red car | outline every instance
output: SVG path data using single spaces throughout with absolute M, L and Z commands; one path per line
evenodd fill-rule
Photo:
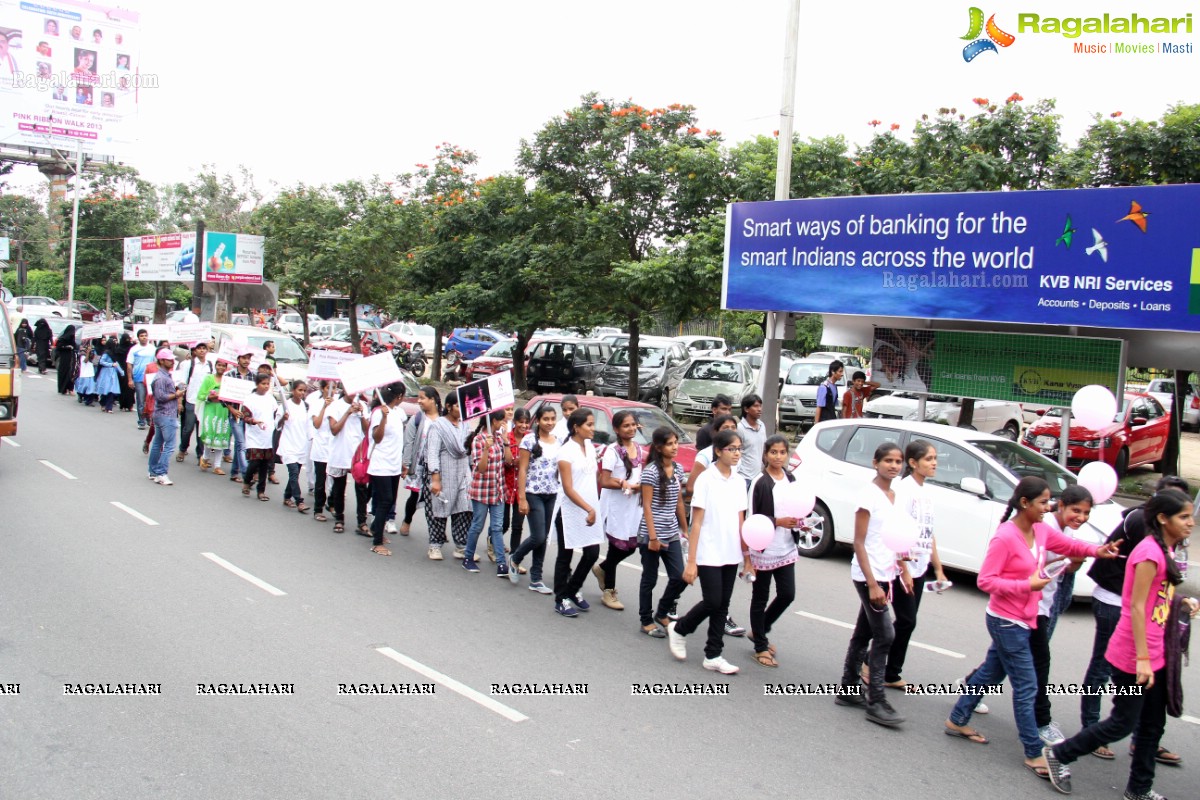
M 81 321 L 89 323 L 96 321 L 96 317 L 100 314 L 100 310 L 90 303 L 85 301 L 75 300 L 70 303 L 64 300 L 60 303 L 65 306 L 69 306 L 80 313 Z
M 1123 406 L 1112 422 L 1101 430 L 1093 430 L 1070 423 L 1067 467 L 1076 472 L 1087 463 L 1102 460 L 1113 466 L 1119 477 L 1123 477 L 1129 468 L 1150 463 L 1156 471 L 1161 471 L 1161 463 L 1170 427 L 1170 415 L 1156 399 L 1148 394 L 1127 392 Z M 1061 429 L 1061 409 L 1051 409 L 1040 420 L 1029 427 L 1022 440 L 1023 444 L 1053 460 L 1058 461 Z
M 512 354 L 516 344 L 516 339 L 506 339 L 496 343 L 482 355 L 471 362 L 470 367 L 471 380 L 476 380 L 506 370 L 511 370 L 513 365 Z M 528 363 L 529 356 L 536 345 L 544 339 L 534 338 L 529 341 L 525 350 L 525 359 Z
M 390 351 L 400 340 L 392 333 L 384 329 L 370 328 L 359 328 L 359 342 L 351 343 L 349 328 L 337 331 L 332 337 L 311 343 L 310 349 L 323 349 L 349 353 L 350 352 L 360 352 L 359 343 L 364 336 L 368 337 L 375 343 L 384 347 Z
M 669 416 L 656 406 L 627 399 L 586 395 L 578 395 L 580 407 L 593 412 L 595 423 L 594 443 L 598 446 L 610 444 L 616 440 L 611 417 L 618 411 L 627 409 L 633 412 L 639 424 L 636 442 L 648 448 L 651 443 L 653 431 L 660 426 L 667 426 L 674 431 L 680 444 L 676 461 L 685 473 L 690 473 L 696 456 L 694 440 Z M 525 404 L 525 408 L 531 411 L 545 403 L 551 404 L 561 416 L 561 393 L 535 396 Z

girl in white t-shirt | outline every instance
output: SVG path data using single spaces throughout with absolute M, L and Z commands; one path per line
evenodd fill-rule
M 907 592 L 900 578 L 894 580 L 891 588 L 895 618 L 894 631 L 895 637 L 889 650 L 884 679 L 885 688 L 904 689 L 906 684 L 901 675 L 910 639 L 915 628 L 928 568 L 932 565 L 937 581 L 946 582 L 933 534 L 933 506 L 925 482 L 937 473 L 937 451 L 931 443 L 921 439 L 910 441 L 905 450 L 905 477 L 896 484 L 896 508 L 916 521 L 919 533 L 918 544 L 909 551 L 907 565 L 912 591 Z
M 405 385 L 401 382 L 396 382 L 382 389 L 379 393 L 380 403 L 372 409 L 369 426 L 369 458 L 368 473 L 372 502 L 372 552 L 380 555 L 391 556 L 390 550 L 385 546 L 388 542 L 384 536 L 385 524 L 394 508 L 403 467 L 403 439 L 406 414 L 399 406 L 405 396 Z
M 749 554 L 741 535 L 747 504 L 745 480 L 736 470 L 741 457 L 742 441 L 735 431 L 723 430 L 715 435 L 713 445 L 716 461 L 697 480 L 692 501 L 692 517 L 688 558 L 682 578 L 689 585 L 699 578 L 703 599 L 678 620 L 667 626 L 669 649 L 678 660 L 686 660 L 686 637 L 698 629 L 702 622 L 709 621 L 703 668 L 725 674 L 735 674 L 741 670 L 722 657 L 726 618 L 739 567 L 750 568 Z
M 854 558 L 851 563 L 851 577 L 860 601 L 859 613 L 846 655 L 840 693 L 834 700 L 840 705 L 865 707 L 868 719 L 881 725 L 894 726 L 904 721 L 884 696 L 883 681 L 888 651 L 894 638 L 894 627 L 889 608 L 893 580 L 901 575 L 907 591 L 911 591 L 911 582 L 904 564 L 883 542 L 883 530 L 892 524 L 897 515 L 892 481 L 899 476 L 903 466 L 901 450 L 895 442 L 885 442 L 876 449 L 873 460 L 876 476 L 861 493 L 855 519 Z M 869 665 L 868 697 L 863 697 L 859 674 L 865 659 Z
M 248 466 L 242 492 L 244 496 L 250 495 L 252 482 L 257 482 L 257 498 L 265 503 L 270 498 L 264 493 L 270 466 L 274 461 L 273 437 L 280 417 L 280 407 L 270 391 L 272 378 L 268 375 L 260 374 L 255 377 L 255 391 L 247 398 L 242 407 L 242 419 L 245 424 L 245 443 Z
M 560 484 L 555 513 L 561 518 L 562 528 L 558 535 L 558 550 L 554 575 L 555 611 L 565 617 L 576 617 L 580 611 L 588 611 L 590 606 L 582 597 L 580 591 L 588 571 L 598 558 L 603 529 L 599 516 L 599 499 L 597 485 L 597 459 L 592 441 L 595 423 L 593 413 L 585 409 L 578 409 L 566 420 L 569 437 L 558 452 L 558 465 Z M 582 550 L 581 559 L 572 572 L 571 563 L 574 549 Z
M 608 542 L 607 556 L 592 569 L 602 589 L 602 604 L 614 610 L 623 610 L 624 606 L 619 599 L 616 587 L 617 566 L 626 558 L 636 552 L 638 531 L 642 518 L 640 479 L 645 456 L 635 439 L 638 427 L 637 419 L 630 410 L 620 410 L 613 415 L 612 422 L 617 441 L 607 447 L 601 460 L 599 481 L 601 488 L 600 512 Z
M 775 646 L 770 644 L 766 634 L 795 598 L 795 578 L 794 565 L 799 557 L 794 531 L 800 527 L 802 520 L 777 514 L 775 506 L 775 490 L 792 483 L 795 479 L 786 469 L 790 457 L 787 439 L 781 435 L 773 435 L 764 441 L 764 469 L 752 481 L 749 491 L 750 514 L 765 514 L 775 522 L 774 538 L 763 551 L 749 550 L 754 579 L 750 611 L 750 636 L 755 648 L 755 658 L 762 666 L 777 667 Z M 768 605 L 772 580 L 776 588 L 776 598 Z
M 277 454 L 288 472 L 288 479 L 285 487 L 283 505 L 290 509 L 296 509 L 301 513 L 307 513 L 308 507 L 304 500 L 299 480 L 299 473 L 302 466 L 307 460 L 311 444 L 313 429 L 311 424 L 309 407 L 306 401 L 308 386 L 304 380 L 294 380 L 290 387 L 291 395 L 284 401 L 283 408 L 282 425 Z
M 312 426 L 310 460 L 313 474 L 310 476 L 315 500 L 314 520 L 325 523 L 328 519 L 324 512 L 327 505 L 327 480 L 328 464 L 334 441 L 334 433 L 332 427 L 335 419 L 330 413 L 337 400 L 334 390 L 336 381 L 322 380 L 317 385 L 318 395 L 309 399 L 309 414 Z
M 684 493 L 684 502 L 690 502 L 698 478 L 712 465 L 715 460 L 714 447 L 711 445 L 698 451 L 695 457 L 692 469 L 689 475 Z M 713 422 L 713 436 L 724 430 L 737 430 L 737 419 L 731 415 L 725 414 L 715 418 Z

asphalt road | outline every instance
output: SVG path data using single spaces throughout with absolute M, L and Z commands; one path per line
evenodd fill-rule
M 664 642 L 640 635 L 635 611 L 638 570 L 622 567 L 618 583 L 629 611 L 602 608 L 594 580 L 584 586 L 594 610 L 570 621 L 552 613 L 552 600 L 496 579 L 488 561 L 479 575 L 425 558 L 425 526 L 419 513 L 411 538 L 394 537 L 392 559 L 372 555 L 367 540 L 281 509 L 279 486 L 270 504 L 245 499 L 229 481 L 172 462 L 173 488 L 149 483 L 132 414 L 105 415 L 55 395 L 52 379 L 29 379 L 22 398 L 19 436 L 0 445 L 4 543 L 0 604 L 0 761 L 0 798 L 166 798 L 561 797 L 857 797 L 871 795 L 992 798 L 1055 796 L 1050 786 L 1023 770 L 1008 695 L 989 701 L 993 712 L 974 721 L 993 741 L 986 748 L 947 738 L 940 732 L 953 697 L 892 697 L 908 720 L 899 730 L 883 729 L 826 697 L 764 696 L 765 683 L 836 683 L 857 603 L 849 582 L 846 553 L 798 564 L 798 600 L 772 632 L 782 666 L 775 671 L 755 665 L 746 639 L 727 639 L 726 655 L 744 671 L 728 678 L 701 669 L 701 637 L 690 637 L 688 663 L 673 661 Z M 985 598 L 965 575 L 950 593 L 926 598 L 905 674 L 909 681 L 952 683 L 981 660 L 988 642 L 983 623 Z M 1169 721 L 1165 741 L 1189 761 L 1185 768 L 1160 767 L 1156 788 L 1170 798 L 1196 797 L 1200 706 L 1190 699 L 1190 719 Z M 1061 621 L 1054 642 L 1053 681 L 1079 681 L 1090 654 L 1092 617 L 1084 605 Z M 1122 745 L 1115 763 L 1087 758 L 1073 769 L 1077 797 L 1119 797 L 1130 762 Z M 726 696 L 633 696 L 633 683 L 727 685 Z M 492 695 L 492 683 L 586 684 L 586 695 Z M 64 684 L 160 684 L 156 695 L 66 695 Z M 198 694 L 197 684 L 292 684 L 293 695 Z M 433 694 L 339 695 L 339 684 L 404 684 Z M 1056 701 L 1056 718 L 1070 734 L 1078 728 L 1077 698 Z M 738 585 L 732 613 L 748 623 L 749 587 Z M 1193 668 L 1184 677 L 1189 698 L 1200 698 L 1200 683 Z M 684 606 L 698 599 L 698 589 L 688 589 Z

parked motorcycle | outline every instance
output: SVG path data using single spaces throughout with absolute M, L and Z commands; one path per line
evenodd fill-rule
M 393 354 L 398 365 L 403 369 L 407 370 L 419 378 L 424 375 L 426 367 L 423 355 L 423 351 L 416 348 L 410 348 L 408 343 L 403 342 L 394 347 Z
M 469 381 L 468 366 L 466 361 L 462 358 L 462 354 L 454 348 L 445 353 L 443 357 L 443 367 L 442 382 L 447 383 L 452 381 L 465 382 Z

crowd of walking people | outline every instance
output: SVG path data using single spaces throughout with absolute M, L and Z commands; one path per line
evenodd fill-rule
M 407 393 L 401 382 L 360 395 L 347 394 L 336 380 L 278 382 L 270 358 L 256 362 L 249 346 L 236 349 L 234 362 L 213 358 L 208 342 L 194 343 L 183 360 L 139 330 L 136 337 L 78 343 L 69 327 L 55 344 L 59 391 L 106 410 L 136 411 L 151 480 L 170 487 L 169 467 L 194 457 L 197 470 L 229 478 L 243 494 L 269 503 L 268 485 L 285 482 L 280 507 L 371 539 L 370 553 L 390 557 L 390 535 L 409 536 L 419 506 L 425 514 L 428 559 L 443 561 L 449 535 L 453 559 L 468 573 L 479 573 L 483 552 L 495 566 L 495 576 L 553 598 L 556 614 L 575 619 L 593 608 L 583 592 L 589 575 L 595 576 L 602 606 L 620 611 L 617 566 L 637 553 L 642 568 L 637 597 L 639 630 L 685 662 L 689 638 L 704 627 L 703 668 L 728 675 L 741 670 L 723 656 L 725 636 L 744 634 L 729 615 L 737 579 L 752 581 L 749 636 L 757 665 L 775 669 L 784 660 L 768 634 L 795 597 L 799 537 L 810 521 L 776 512 L 778 492 L 792 482 L 787 439 L 767 434 L 758 419 L 760 398 L 746 397 L 739 421 L 717 397 L 690 476 L 677 463 L 679 440 L 667 426 L 652 431 L 648 448 L 637 445 L 638 421 L 628 410 L 612 417 L 615 442 L 597 448 L 593 413 L 568 394 L 556 405 L 495 410 L 467 423 L 453 394 L 422 386 L 411 418 L 401 408 Z M 1182 713 L 1180 665 L 1187 648 L 1188 622 L 1200 604 L 1176 591 L 1186 567 L 1185 546 L 1195 521 L 1189 486 L 1181 478 L 1163 477 L 1150 501 L 1128 512 L 1104 545 L 1073 536 L 1088 520 L 1094 501 L 1087 489 L 1074 484 L 1054 500 L 1044 479 L 1026 476 L 1016 485 L 977 578 L 989 598 L 985 620 L 991 644 L 978 667 L 964 678 L 943 732 L 974 746 L 990 742 L 971 720 L 989 711 L 982 696 L 1008 679 L 1024 767 L 1065 794 L 1071 791 L 1069 766 L 1085 755 L 1112 760 L 1110 745 L 1134 734 L 1125 798 L 1154 800 L 1155 763 L 1179 765 L 1182 759 L 1161 744 L 1167 715 Z M 905 448 L 886 441 L 873 453 L 874 479 L 859 488 L 850 578 L 860 606 L 834 701 L 885 727 L 904 723 L 888 692 L 905 690 L 904 665 L 924 592 L 948 586 L 933 532 L 937 509 L 924 483 L 937 474 L 937 452 L 932 443 L 917 438 Z M 1081 697 L 1081 731 L 1068 739 L 1052 717 L 1049 671 L 1055 623 L 1072 600 L 1075 572 L 1093 558 L 1095 642 L 1082 684 L 1091 690 L 1114 686 L 1112 709 L 1104 720 L 1096 691 Z M 742 534 L 749 515 L 763 515 L 775 525 L 767 546 L 752 550 Z M 887 533 L 900 519 L 917 528 L 915 543 L 896 553 Z M 222 399 L 221 385 L 230 377 L 253 382 L 254 391 L 240 403 Z M 558 546 L 549 585 L 543 568 L 552 529 Z M 682 614 L 676 610 L 691 585 L 700 595 Z M 347 496 L 352 490 L 355 515 L 347 521 Z M 661 566 L 668 578 L 655 603 Z

